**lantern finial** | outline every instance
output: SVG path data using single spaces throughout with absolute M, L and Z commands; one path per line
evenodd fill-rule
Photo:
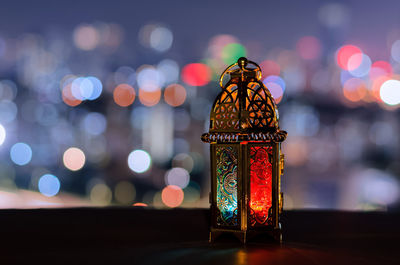
M 239 66 L 243 71 L 244 69 L 247 65 L 248 61 L 247 58 L 243 57 L 240 57 L 237 62 Z

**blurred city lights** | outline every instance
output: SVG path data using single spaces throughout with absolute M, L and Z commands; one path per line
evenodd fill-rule
M 131 183 L 127 181 L 121 181 L 115 186 L 115 190 L 114 192 L 115 198 L 119 203 L 126 204 L 132 204 L 136 196 L 136 191 L 135 186 Z
M 396 148 L 400 142 L 398 112 L 400 101 L 400 32 L 383 21 L 378 35 L 374 26 L 351 37 L 351 32 L 359 29 L 360 6 L 343 3 L 317 3 L 310 17 L 318 18 L 316 27 L 285 38 L 278 34 L 273 38 L 248 38 L 249 34 L 263 29 L 256 23 L 251 32 L 239 23 L 235 35 L 222 34 L 217 29 L 224 25 L 216 25 L 214 36 L 198 31 L 194 39 L 185 41 L 187 30 L 174 23 L 137 24 L 139 35 L 133 37 L 125 22 L 108 23 L 97 20 L 91 24 L 76 24 L 68 29 L 61 23 L 37 32 L 19 32 L 18 26 L 11 35 L 3 31 L 0 37 L 0 146 L 0 189 L 10 190 L 0 194 L 4 198 L 16 197 L 19 202 L 0 199 L 0 207 L 44 207 L 70 205 L 75 196 L 86 199 L 86 205 L 107 205 L 114 203 L 126 205 L 164 207 L 208 207 L 208 164 L 209 150 L 200 144 L 196 131 L 208 130 L 210 109 L 219 90 L 218 79 L 223 70 L 241 56 L 247 56 L 262 67 L 262 81 L 270 91 L 276 102 L 282 105 L 279 110 L 281 127 L 289 132 L 289 138 L 283 145 L 288 165 L 284 188 L 286 208 L 300 208 L 308 205 L 346 209 L 399 207 L 400 189 L 398 181 L 399 153 Z M 70 194 L 49 199 L 36 192 L 47 185 L 50 194 L 57 194 L 61 180 Z M 64 173 L 61 179 L 49 174 L 49 170 L 58 168 Z M 359 173 L 355 186 L 348 185 L 354 171 Z M 128 168 L 120 168 L 120 159 L 127 159 Z M 26 189 L 32 190 L 28 200 L 21 197 Z M 285 31 L 286 23 L 281 24 L 275 31 Z M 300 178 L 305 189 L 299 189 L 296 183 Z M 134 175 L 130 180 L 125 169 Z M 371 25 L 377 16 L 370 16 Z M 376 5 L 377 10 L 386 5 Z
M 338 3 L 325 3 L 325 4 L 321 6 L 318 12 L 318 17 L 321 22 L 321 23 L 330 28 L 334 28 L 343 27 L 347 25 L 350 20 L 350 14 L 349 10 L 344 4 Z
M 82 125 L 83 129 L 88 133 L 92 135 L 98 135 L 102 134 L 105 130 L 107 125 L 107 121 L 105 117 L 100 113 L 94 112 L 90 112 L 92 113 L 87 114 L 83 120 Z
M 246 55 L 246 50 L 244 46 L 238 43 L 230 43 L 223 47 L 221 56 L 224 63 L 228 65 L 235 63 L 238 58 L 247 56 Z
M 361 183 L 357 183 L 361 186 L 362 193 L 361 193 L 363 200 L 373 203 L 383 205 L 389 205 L 395 202 L 399 199 L 400 193 L 400 188 L 398 180 L 395 179 L 395 177 L 385 172 L 374 169 L 367 169 L 357 174 L 357 177 L 363 181 Z
M 391 64 L 385 61 L 376 61 L 371 65 L 371 69 L 369 75 L 371 80 L 374 80 L 378 78 L 383 76 L 390 77 L 392 74 L 393 70 Z
M 128 84 L 132 86 L 136 83 L 136 74 L 135 70 L 131 67 L 127 66 L 122 66 L 118 68 L 114 74 L 114 82 L 118 84 L 124 84 L 122 83 Z
M 10 150 L 10 156 L 12 161 L 16 164 L 21 166 L 24 165 L 28 164 L 31 160 L 32 156 L 32 150 L 30 146 L 28 144 L 24 143 L 17 143 L 13 145 Z
M 157 66 L 157 71 L 162 75 L 165 80 L 166 85 L 167 84 L 176 83 L 179 79 L 180 70 L 177 62 L 173 60 L 169 59 L 163 59 Z
M 392 57 L 395 61 L 400 63 L 400 40 L 396 40 L 392 45 L 391 50 L 391 55 Z
M 183 168 L 187 170 L 187 172 L 191 172 L 194 166 L 194 161 L 192 157 L 188 154 L 184 153 L 180 153 L 176 155 L 175 155 L 172 160 L 172 166 L 176 168 L 177 167 Z
M 79 25 L 74 31 L 73 35 L 73 39 L 75 44 L 77 48 L 87 51 L 95 49 L 99 43 L 100 39 L 100 37 L 98 31 L 93 26 L 89 25 Z
M 358 54 L 362 54 L 362 53 L 361 49 L 356 46 L 352 45 L 345 45 L 340 48 L 337 52 L 337 63 L 342 69 L 347 70 L 353 70 L 360 66 L 362 62 L 363 57 L 362 56 L 358 56 L 353 59 L 351 64 L 350 67 L 352 68 L 349 68 L 349 61 L 352 56 Z
M 155 27 L 150 34 L 150 47 L 151 47 L 157 51 L 162 52 L 164 52 L 168 50 L 172 45 L 173 39 L 173 35 L 171 31 L 167 28 L 163 27 Z
M 134 102 L 135 98 L 135 91 L 133 87 L 127 84 L 120 84 L 114 89 L 113 94 L 114 102 L 118 105 L 122 107 L 126 107 L 130 105 Z
M 263 82 L 270 92 L 271 94 L 274 98 L 276 103 L 279 103 L 281 100 L 283 96 L 283 94 L 286 88 L 286 86 L 285 82 L 281 77 L 272 75 L 264 79 Z
M 40 124 L 44 126 L 54 126 L 57 122 L 59 118 L 59 116 L 58 109 L 52 104 L 45 103 L 37 106 L 34 112 L 36 121 Z
M 347 68 L 351 74 L 355 77 L 362 77 L 368 75 L 369 72 L 371 67 L 371 61 L 368 55 L 357 53 L 351 56 L 348 61 L 348 64 Z
M 71 147 L 64 152 L 63 157 L 63 162 L 65 167 L 72 171 L 77 171 L 81 169 L 84 165 L 86 160 L 86 157 L 84 153 L 81 149 L 75 147 Z
M 277 104 L 281 101 L 283 94 L 283 90 L 281 86 L 279 84 L 271 82 L 272 83 L 267 83 L 266 85 L 274 99 Z
M 174 107 L 180 106 L 181 105 L 185 102 L 186 96 L 186 90 L 182 85 L 176 84 L 172 84 L 165 88 L 164 95 L 165 102 L 170 105 Z
M 149 206 L 145 203 L 143 203 L 137 202 L 139 203 L 135 203 L 131 206 L 140 207 L 145 207 Z
M 101 93 L 102 95 L 103 86 L 101 82 L 98 78 L 93 76 L 90 76 L 85 79 L 91 82 L 91 92 L 90 94 L 86 94 L 86 99 L 90 100 L 94 100 L 100 97 Z
M 134 150 L 129 154 L 128 159 L 128 165 L 130 169 L 136 173 L 143 173 L 147 171 L 150 168 L 151 164 L 151 158 L 150 156 L 146 151 L 142 150 Z
M 349 101 L 355 102 L 360 101 L 365 96 L 367 91 L 365 83 L 362 79 L 356 78 L 351 78 L 344 83 L 343 89 L 343 93 L 346 99 L 351 100 Z
M 191 123 L 191 119 L 189 113 L 184 109 L 175 109 L 174 114 L 174 130 L 179 131 L 185 131 L 189 128 Z
M 139 92 L 139 101 L 145 106 L 150 107 L 155 105 L 159 103 L 161 96 L 161 90 L 160 88 L 156 88 L 158 89 L 152 91 L 148 91 L 140 89 Z
M 59 179 L 55 176 L 51 174 L 46 174 L 42 176 L 41 176 L 38 182 L 38 186 L 39 192 L 48 197 L 51 197 L 57 195 L 60 189 L 60 183 Z
M 180 187 L 172 185 L 168 185 L 163 189 L 161 194 L 162 202 L 167 206 L 171 208 L 177 207 L 181 205 L 183 201 L 184 197 L 184 193 L 182 189 Z
M 147 92 L 153 92 L 157 90 L 164 85 L 165 80 L 163 75 L 155 68 L 152 66 L 143 66 L 138 70 L 137 77 L 137 82 L 140 89 L 143 90 Z
M 259 64 L 261 68 L 262 72 L 262 76 L 264 80 L 267 76 L 279 76 L 280 72 L 280 66 L 274 61 L 269 60 L 265 60 Z
M 386 80 L 382 85 L 380 89 L 380 96 L 383 102 L 391 106 L 400 104 L 400 81 L 398 80 Z
M 9 80 L 1 80 L 0 83 L 0 100 L 7 100 L 11 101 L 15 99 L 17 95 L 17 88 L 16 84 L 13 81 Z
M 237 43 L 238 41 L 238 39 L 234 36 L 226 34 L 219 34 L 221 35 L 217 35 L 212 38 L 209 43 L 209 48 L 211 57 L 215 59 L 221 57 L 223 49 L 226 45 L 233 43 Z
M 106 184 L 102 183 L 98 183 L 94 185 L 90 191 L 90 200 L 95 204 L 104 206 L 110 204 L 112 199 L 112 192 L 108 186 Z
M 168 185 L 174 185 L 179 187 L 183 189 L 188 185 L 190 180 L 190 176 L 187 170 L 183 168 L 177 167 L 176 167 L 167 171 L 165 175 L 165 183 Z
M 72 93 L 72 84 L 70 83 L 66 85 L 62 88 L 62 98 L 65 104 L 72 107 L 78 106 L 82 101 L 74 97 Z
M 0 102 L 0 122 L 4 124 L 5 124 L 9 123 L 15 120 L 17 115 L 18 109 L 15 103 L 11 101 L 5 100 L 1 101 Z
M 312 36 L 306 36 L 299 39 L 296 45 L 296 48 L 300 56 L 304 59 L 309 60 L 313 60 L 319 58 L 321 54 L 321 44 L 320 42 L 316 37 Z
M 0 124 L 0 146 L 4 143 L 6 136 L 6 131 L 2 124 Z
M 199 63 L 193 63 L 185 66 L 182 70 L 182 80 L 187 84 L 191 86 L 203 86 L 209 83 L 211 79 L 211 71 L 209 67 L 207 65 Z

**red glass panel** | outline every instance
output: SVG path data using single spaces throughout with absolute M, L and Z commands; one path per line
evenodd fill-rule
M 269 214 L 272 204 L 272 162 L 271 164 L 272 156 L 272 147 L 266 146 L 252 146 L 250 149 L 250 215 L 250 224 L 253 226 L 258 225 L 268 225 L 271 219 Z

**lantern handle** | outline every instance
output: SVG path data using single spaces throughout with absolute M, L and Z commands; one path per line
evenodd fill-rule
M 235 71 L 237 72 L 240 69 L 241 74 L 243 78 L 243 76 L 245 72 L 256 72 L 256 79 L 259 80 L 260 80 L 262 76 L 261 67 L 256 63 L 252 61 L 246 60 L 248 59 L 244 57 L 240 57 L 237 62 L 227 67 L 221 75 L 219 85 L 220 83 L 221 88 L 223 88 L 223 78 L 226 74 L 230 74 Z M 251 64 L 255 66 L 257 68 L 251 69 L 245 67 L 249 64 Z M 237 66 L 240 68 L 238 69 L 231 69 L 235 67 Z

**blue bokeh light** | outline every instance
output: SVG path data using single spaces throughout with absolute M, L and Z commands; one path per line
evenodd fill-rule
M 32 150 L 30 146 L 28 144 L 20 142 L 15 144 L 11 147 L 10 154 L 11 160 L 16 164 L 21 166 L 24 165 L 28 164 L 31 161 L 32 157 Z
M 41 177 L 40 178 L 38 184 L 38 188 L 40 192 L 41 193 L 46 196 L 49 197 L 55 196 L 59 192 L 60 188 L 60 183 L 59 179 L 55 176 L 51 174 L 46 174 Z

